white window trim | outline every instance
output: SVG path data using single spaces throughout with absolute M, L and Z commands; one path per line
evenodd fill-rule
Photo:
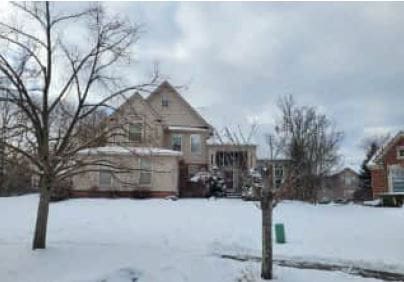
M 151 175 L 150 179 L 150 183 L 140 183 L 140 181 L 142 170 L 141 163 L 143 158 L 139 158 L 138 162 L 139 172 L 138 184 L 144 186 L 152 186 L 153 182 L 153 160 L 151 158 L 149 159 L 150 163 L 150 175 Z
M 161 104 L 162 108 L 168 108 L 169 104 L 169 99 L 167 97 L 163 96 L 162 96 L 161 100 Z M 166 101 L 166 106 L 165 104 Z
M 191 154 L 196 155 L 201 155 L 202 153 L 202 136 L 199 134 L 190 134 L 190 139 L 189 137 L 190 145 L 190 150 Z M 192 149 L 192 136 L 199 136 L 200 145 L 199 148 L 200 150 L 196 152 L 193 152 Z
M 403 150 L 404 150 L 404 146 L 401 146 L 397 147 L 397 159 L 399 160 L 403 160 L 404 158 L 404 156 L 400 156 L 400 151 Z
M 179 136 L 181 140 L 181 150 L 178 152 L 183 152 L 183 136 L 182 134 L 174 133 L 175 134 L 171 134 L 171 138 L 170 143 L 172 151 L 173 149 L 173 140 L 174 136 Z
M 144 122 L 138 121 L 140 122 L 134 122 L 130 124 L 129 123 L 128 134 L 128 141 L 131 143 L 138 143 L 138 144 L 143 142 L 144 140 L 145 133 L 144 131 L 145 125 L 144 127 Z M 134 140 L 130 140 L 130 136 L 131 132 L 130 133 L 131 127 L 132 126 L 137 126 L 135 125 L 140 125 L 141 127 L 140 133 L 141 133 L 140 141 Z

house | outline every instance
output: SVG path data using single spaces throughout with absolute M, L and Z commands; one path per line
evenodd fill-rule
M 332 174 L 325 179 L 325 183 L 318 192 L 317 198 L 320 200 L 352 200 L 354 192 L 359 188 L 359 174 L 352 169 L 347 167 L 336 173 Z
M 173 195 L 178 195 L 187 188 L 187 180 L 200 170 L 208 169 L 208 153 L 207 140 L 211 135 L 214 129 L 207 122 L 166 80 L 161 84 L 146 98 L 136 93 L 118 108 L 109 118 L 108 127 L 111 132 L 106 146 L 86 149 L 79 152 L 77 161 L 95 163 L 93 168 L 74 177 L 73 182 L 72 196 L 90 196 L 163 197 Z
M 285 182 L 290 161 L 291 160 L 289 160 L 285 158 L 279 158 L 275 159 L 258 159 L 257 162 L 257 169 L 263 176 L 267 174 L 268 168 L 269 168 L 271 164 L 273 164 L 272 175 L 271 179 L 272 179 L 273 184 L 272 182 L 273 187 L 278 188 Z
M 332 200 L 351 200 L 354 192 L 358 189 L 359 183 L 359 175 L 353 170 L 349 168 L 346 168 L 325 178 L 323 187 L 318 191 L 317 196 L 319 200 L 323 199 Z M 273 166 L 271 179 L 273 187 L 280 188 L 283 183 L 285 183 L 289 168 L 290 160 L 286 158 L 279 158 L 275 159 L 257 159 L 257 169 L 262 175 L 266 175 L 269 170 L 271 163 Z M 283 196 L 288 197 L 287 186 Z
M 404 131 L 400 131 L 383 145 L 382 145 L 369 162 L 368 167 L 371 171 L 371 183 L 373 198 L 378 198 L 384 195 L 404 195 Z

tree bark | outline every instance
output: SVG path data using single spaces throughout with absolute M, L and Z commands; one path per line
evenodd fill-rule
M 40 194 L 40 198 L 37 212 L 37 216 L 34 235 L 33 243 L 32 248 L 33 250 L 38 249 L 46 249 L 46 241 L 47 227 L 49 210 L 50 194 L 50 184 L 45 181 L 41 181 Z
M 267 280 L 271 280 L 273 277 L 272 261 L 273 257 L 272 250 L 272 193 L 266 184 L 267 188 L 263 192 L 261 199 L 262 221 L 262 257 L 261 274 L 261 278 Z

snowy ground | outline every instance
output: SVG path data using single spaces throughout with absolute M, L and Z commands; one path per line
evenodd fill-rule
M 193 200 L 136 200 L 76 199 L 52 204 L 50 212 L 47 249 L 34 252 L 30 250 L 38 196 L 0 198 L 0 281 L 31 281 L 35 282 L 76 281 L 84 282 L 103 281 L 112 282 L 119 281 L 160 282 L 206 281 L 219 282 L 234 281 L 243 276 L 255 276 L 259 271 L 259 264 L 251 262 L 240 262 L 218 258 L 217 254 L 231 254 L 260 255 L 260 211 L 254 203 L 228 199 L 216 200 L 197 199 Z M 275 257 L 302 258 L 310 260 L 350 263 L 378 269 L 404 272 L 403 226 L 404 209 L 363 207 L 355 205 L 338 205 L 316 206 L 295 202 L 284 202 L 275 209 L 275 222 L 284 222 L 288 244 L 275 246 Z M 276 281 L 376 281 L 342 273 L 275 267 Z

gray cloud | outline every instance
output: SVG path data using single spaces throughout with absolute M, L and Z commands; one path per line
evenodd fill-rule
M 345 139 L 341 147 L 348 165 L 358 165 L 364 154 L 358 145 L 362 137 L 385 131 L 394 131 L 404 127 L 404 114 L 402 109 L 404 84 L 404 3 L 320 3 L 146 3 L 122 4 L 113 8 L 129 16 L 135 15 L 148 26 L 138 50 L 139 65 L 142 71 L 149 68 L 152 61 L 159 61 L 163 73 L 170 77 L 174 84 L 189 84 L 189 89 L 183 93 L 189 101 L 208 116 L 216 126 L 241 124 L 245 126 L 254 118 L 261 122 L 259 142 L 263 142 L 262 133 L 270 129 L 277 113 L 276 102 L 280 96 L 292 93 L 300 104 L 315 105 L 335 119 L 338 128 L 345 131 Z
M 335 120 L 337 127 L 346 132 L 342 148 L 347 164 L 358 165 L 364 154 L 358 146 L 361 138 L 374 133 L 397 130 L 404 127 L 403 96 L 404 84 L 404 2 L 352 3 L 317 2 L 271 3 L 208 3 L 156 2 L 152 3 L 128 2 L 117 3 L 107 2 L 106 6 L 113 12 L 122 13 L 133 20 L 144 24 L 143 33 L 135 51 L 137 64 L 126 72 L 132 80 L 142 80 L 150 73 L 154 62 L 159 62 L 162 73 L 176 85 L 188 84 L 188 89 L 182 91 L 183 95 L 217 127 L 243 125 L 246 129 L 250 121 L 256 119 L 261 123 L 257 142 L 263 142 L 263 134 L 272 128 L 274 118 L 278 114 L 276 103 L 279 97 L 286 94 L 294 94 L 298 103 L 316 106 Z M 75 4 L 63 4 L 74 8 Z M 265 150 L 261 149 L 259 154 L 264 154 Z

